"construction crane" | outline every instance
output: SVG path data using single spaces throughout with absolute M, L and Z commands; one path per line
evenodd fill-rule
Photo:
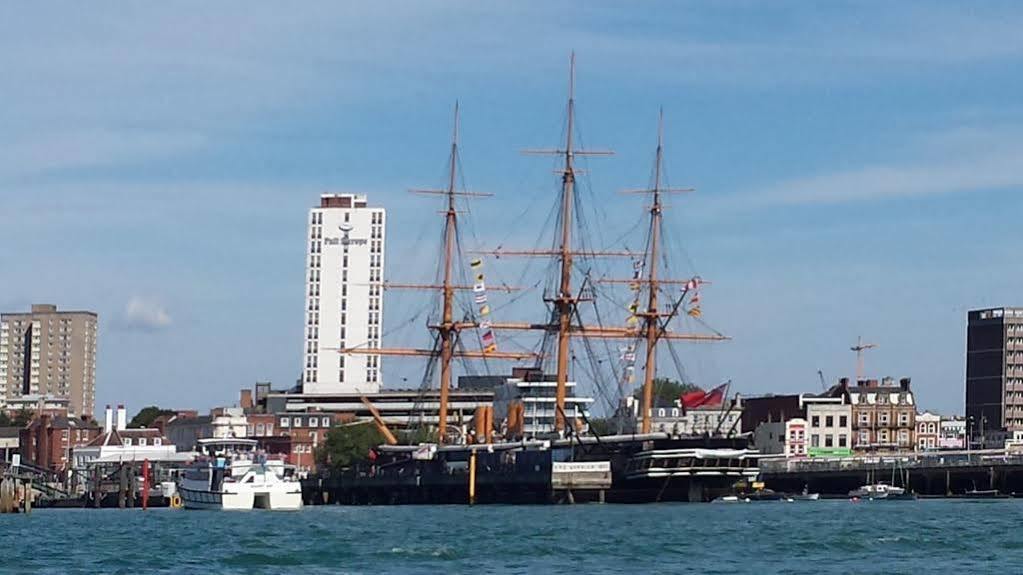
M 851 350 L 856 352 L 857 356 L 857 362 L 856 381 L 857 385 L 863 379 L 864 365 L 864 351 L 878 347 L 878 344 L 868 343 L 863 343 L 862 338 L 858 336 L 856 345 L 851 347 Z

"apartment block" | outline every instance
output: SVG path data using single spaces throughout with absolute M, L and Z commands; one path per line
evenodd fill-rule
M 93 416 L 95 395 L 97 335 L 97 314 L 89 311 L 59 311 L 55 305 L 32 305 L 29 313 L 0 313 L 0 409 L 9 409 L 8 404 L 26 396 L 60 398 L 68 399 L 68 411 L 71 416 Z

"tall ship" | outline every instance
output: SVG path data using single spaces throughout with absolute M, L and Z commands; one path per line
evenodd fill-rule
M 385 503 L 619 501 L 709 501 L 758 476 L 757 453 L 750 449 L 746 438 L 729 432 L 688 434 L 653 428 L 654 397 L 658 381 L 658 349 L 668 348 L 677 368 L 681 368 L 675 342 L 714 342 L 729 339 L 714 330 L 692 333 L 675 329 L 682 318 L 700 320 L 699 293 L 705 282 L 698 276 L 668 277 L 664 197 L 690 191 L 663 185 L 663 112 L 658 123 L 652 186 L 627 192 L 648 199 L 642 250 L 593 248 L 582 209 L 582 195 L 577 192 L 578 158 L 609 155 L 613 152 L 580 149 L 576 144 L 575 105 L 575 54 L 570 63 L 564 146 L 555 149 L 526 151 L 558 158 L 558 200 L 548 219 L 553 223 L 550 248 L 529 250 L 481 249 L 472 251 L 466 270 L 455 258 L 463 253 L 459 237 L 459 201 L 485 195 L 459 189 L 458 109 L 456 104 L 446 189 L 421 191 L 445 198 L 444 223 L 438 281 L 430 285 L 390 284 L 394 287 L 416 287 L 440 293 L 438 315 L 429 323 L 434 347 L 418 350 L 355 346 L 338 350 L 342 353 L 425 357 L 424 386 L 439 386 L 439 419 L 428 431 L 429 443 L 398 445 L 391 434 L 372 464 L 358 465 L 322 483 L 328 499 L 346 503 Z M 541 302 L 547 310 L 542 322 L 494 321 L 483 271 L 483 258 L 538 258 L 548 262 Z M 524 362 L 495 394 L 495 406 L 478 408 L 471 425 L 450 424 L 448 403 L 454 361 L 483 360 L 488 366 L 501 361 Z M 609 406 L 618 420 L 615 430 L 593 429 L 585 403 L 575 394 L 570 372 L 615 393 L 618 403 Z M 537 334 L 534 348 L 520 351 L 499 350 L 497 334 Z M 638 393 L 638 421 L 630 420 L 619 405 L 633 394 L 633 377 L 636 370 L 643 371 Z M 631 263 L 623 278 L 596 271 L 617 260 Z M 623 308 L 629 311 L 623 326 L 604 322 Z M 617 344 L 617 361 L 607 361 Z M 508 293 L 518 288 L 501 286 Z
M 269 510 L 297 510 L 303 508 L 301 485 L 292 475 L 283 461 L 257 452 L 257 440 L 231 438 L 227 439 L 199 439 L 198 444 L 198 456 L 179 476 L 177 492 L 185 509 L 236 510 L 264 509 Z

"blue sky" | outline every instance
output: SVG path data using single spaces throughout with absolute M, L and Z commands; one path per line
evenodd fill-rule
M 14 311 L 40 301 L 101 314 L 97 402 L 203 408 L 236 401 L 237 389 L 260 379 L 290 384 L 300 370 L 305 213 L 322 191 L 361 191 L 389 210 L 388 276 L 398 280 L 430 277 L 423 239 L 436 239 L 432 205 L 405 193 L 407 187 L 443 185 L 452 102 L 460 100 L 463 109 L 462 156 L 465 185 L 497 196 L 471 205 L 475 238 L 489 247 L 533 244 L 556 192 L 550 164 L 518 155 L 520 148 L 556 145 L 562 135 L 568 53 L 577 50 L 579 127 L 585 143 L 615 149 L 616 157 L 588 162 L 587 188 L 599 237 L 617 237 L 643 216 L 641 201 L 615 192 L 649 182 L 658 107 L 665 107 L 668 182 L 699 191 L 673 201 L 668 215 L 673 242 L 685 248 L 684 265 L 715 282 L 703 293 L 705 322 L 735 339 L 723 345 L 679 347 L 691 377 L 708 385 L 729 377 L 741 393 L 816 390 L 818 368 L 830 379 L 853 373 L 856 358 L 848 349 L 859 334 L 880 345 L 866 360 L 869 375 L 912 376 L 922 406 L 950 413 L 962 411 L 966 311 L 974 307 L 1023 304 L 1023 273 L 1018 252 L 1023 174 L 1023 42 L 1023 9 L 1011 2 L 734 2 L 568 3 L 303 3 L 300 13 L 268 3 L 81 4 L 0 6 L 0 270 L 0 309 Z M 384 316 L 394 344 L 424 343 L 420 325 L 402 327 L 422 302 L 394 294 Z M 383 376 L 393 385 L 413 385 L 417 366 L 389 364 Z M 521 269 L 488 261 L 494 275 L 512 277 Z

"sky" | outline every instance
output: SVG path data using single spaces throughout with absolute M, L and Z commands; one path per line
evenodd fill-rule
M 587 161 L 583 189 L 597 246 L 621 247 L 644 215 L 642 199 L 617 192 L 649 185 L 658 110 L 664 108 L 667 182 L 697 192 L 671 198 L 666 218 L 672 243 L 681 248 L 679 273 L 692 271 L 713 282 L 703 291 L 703 321 L 732 340 L 677 348 L 690 378 L 707 387 L 730 378 L 733 390 L 747 394 L 819 390 L 818 369 L 828 381 L 854 374 L 856 337 L 879 345 L 865 356 L 867 376 L 912 376 L 920 408 L 955 414 L 963 411 L 966 311 L 981 307 L 1023 304 L 1023 273 L 1019 253 L 1023 179 L 1023 8 L 1012 2 L 556 2 L 303 2 L 300 10 L 269 2 L 3 4 L 0 18 L 0 310 L 22 311 L 35 301 L 100 314 L 97 403 L 205 408 L 235 403 L 240 389 L 263 379 L 289 387 L 301 372 L 305 218 L 321 192 L 361 192 L 389 212 L 386 276 L 394 281 L 427 279 L 436 267 L 429 247 L 440 231 L 433 205 L 406 189 L 444 186 L 454 101 L 462 110 L 460 182 L 495 196 L 469 205 L 465 247 L 533 247 L 558 191 L 552 162 L 521 156 L 522 148 L 557 146 L 563 136 L 569 53 L 576 51 L 578 132 L 584 144 L 616 151 L 614 157 Z M 385 344 L 428 344 L 414 296 L 390 293 L 385 301 Z M 385 386 L 416 386 L 421 365 L 384 364 Z M 488 273 L 513 280 L 535 270 L 502 260 L 487 262 Z M 518 305 L 507 312 L 541 314 L 540 305 Z

